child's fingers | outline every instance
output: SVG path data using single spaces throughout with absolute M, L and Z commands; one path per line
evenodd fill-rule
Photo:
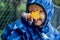
M 31 22 L 33 22 L 33 17 L 31 17 Z
M 33 22 L 33 18 L 32 18 L 30 13 L 23 13 L 23 17 L 27 20 Z
M 23 17 L 27 20 L 27 13 L 23 13 Z
M 32 18 L 30 13 L 28 16 L 29 16 L 29 19 L 28 17 L 29 21 L 33 22 L 33 16 Z

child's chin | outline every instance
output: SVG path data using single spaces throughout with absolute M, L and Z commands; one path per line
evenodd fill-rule
M 35 25 L 39 25 L 43 24 L 39 21 L 40 22 L 35 22 Z
M 37 24 L 35 23 L 36 26 L 40 26 L 42 24 Z

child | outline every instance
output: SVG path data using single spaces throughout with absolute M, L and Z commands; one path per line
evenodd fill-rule
M 18 21 L 13 22 L 7 26 L 3 32 L 1 37 L 2 39 L 3 40 L 59 40 L 60 39 L 60 35 L 58 31 L 54 28 L 52 26 L 50 23 L 50 21 L 54 11 L 54 9 L 53 5 L 52 0 L 27 0 L 27 2 L 26 13 L 23 13 L 21 19 L 17 20 Z

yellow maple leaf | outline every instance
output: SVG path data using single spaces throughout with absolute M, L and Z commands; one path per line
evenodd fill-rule
M 33 12 L 32 10 L 31 15 L 32 17 L 37 20 L 38 19 L 40 18 L 39 13 L 39 11 Z

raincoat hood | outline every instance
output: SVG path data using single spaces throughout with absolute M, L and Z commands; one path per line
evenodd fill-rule
M 28 5 L 32 4 L 36 4 L 42 6 L 46 12 L 47 16 L 47 20 L 48 18 L 50 20 L 53 14 L 54 10 L 54 9 L 53 5 L 52 0 L 27 0 L 26 12 L 28 13 Z
M 47 26 L 49 22 L 50 21 L 52 16 L 54 12 L 54 9 L 52 0 L 27 0 L 26 11 L 27 14 L 28 12 L 28 5 L 33 4 L 39 5 L 42 6 L 43 10 L 44 9 L 46 13 L 46 21 L 45 21 L 43 29 L 45 29 L 45 26 Z

